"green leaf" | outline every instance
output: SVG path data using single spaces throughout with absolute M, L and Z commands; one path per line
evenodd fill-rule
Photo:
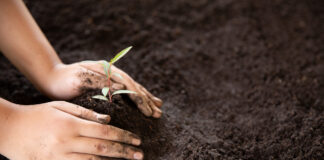
M 112 74 L 120 78 L 120 79 L 124 79 L 123 78 L 121 75 L 121 74 L 115 72 Z
M 97 99 L 108 101 L 107 97 L 100 95 L 94 95 L 96 96 L 92 96 L 92 98 Z
M 115 91 L 112 95 L 121 94 L 138 94 L 136 92 L 128 90 L 117 90 L 119 91 Z
M 111 75 L 111 67 L 112 63 L 110 61 L 109 66 L 108 70 L 109 68 L 109 75 Z
M 81 63 L 97 63 L 99 61 L 88 60 L 84 60 L 86 61 L 81 61 Z
M 110 60 L 110 64 L 111 62 L 112 64 L 119 60 L 121 58 L 128 52 L 129 52 L 129 50 L 133 47 L 131 46 L 127 48 L 118 53 L 114 58 Z
M 102 87 L 102 94 L 106 97 L 109 91 L 109 88 L 108 87 L 104 87 L 103 89 Z
M 110 63 L 104 60 L 103 60 L 99 63 L 103 66 L 104 70 L 104 71 L 107 77 L 108 77 L 108 70 L 110 67 L 109 68 L 110 64 Z

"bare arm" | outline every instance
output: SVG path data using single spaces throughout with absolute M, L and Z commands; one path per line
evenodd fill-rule
M 135 147 L 141 143 L 140 139 L 133 133 L 105 124 L 110 121 L 110 116 L 99 114 L 95 112 L 73 104 L 61 101 L 55 101 L 47 103 L 35 105 L 20 105 L 12 103 L 0 98 L 0 153 L 10 159 L 16 159 L 25 160 L 34 159 L 59 160 L 67 159 L 72 160 L 103 159 L 98 156 L 109 157 L 119 157 L 127 159 L 143 159 L 143 154 L 141 150 Z
M 50 98 L 64 100 L 70 99 L 81 94 L 83 88 L 101 88 L 106 85 L 106 80 L 103 71 L 102 66 L 96 63 L 92 64 L 76 63 L 67 65 L 62 63 L 55 51 L 46 38 L 32 17 L 22 0 L 0 0 L 0 49 L 11 62 L 33 83 L 35 87 Z M 134 95 L 130 95 L 130 97 L 137 105 L 140 110 L 147 116 L 158 118 L 163 114 L 160 108 L 162 105 L 162 101 L 150 93 L 142 86 L 135 81 L 126 73 L 114 66 L 112 68 L 112 72 L 117 72 L 125 78 L 121 79 L 118 77 L 112 77 L 113 82 L 119 89 L 123 88 L 134 91 L 138 94 Z M 97 83 L 86 83 L 89 79 Z
M 10 121 L 12 118 L 12 114 L 16 109 L 15 105 L 1 98 L 0 97 L 0 153 L 2 153 L 1 151 L 2 151 L 4 147 L 2 142 L 3 142 L 8 138 L 6 133 L 10 125 Z
M 1 0 L 0 3 L 0 49 L 7 58 L 34 84 L 37 88 L 43 92 L 46 86 L 46 75 L 50 74 L 53 69 L 57 64 L 61 64 L 61 62 L 52 46 L 50 44 L 38 26 L 22 1 L 20 0 Z
M 14 104 L 0 98 L 0 153 L 1 153 L 12 159 L 28 159 L 32 158 L 41 159 L 77 159 L 98 159 L 98 156 L 113 157 L 121 157 L 129 159 L 142 159 L 143 155 L 142 151 L 128 144 L 137 146 L 141 143 L 139 139 L 136 135 L 112 126 L 102 124 L 102 117 L 107 117 L 73 104 L 61 101 L 27 106 Z M 67 65 L 62 63 L 55 51 L 39 28 L 24 4 L 22 0 L 0 0 L 0 50 L 41 92 L 54 99 L 69 99 L 81 94 L 81 88 L 99 88 L 105 86 L 105 77 L 101 65 L 95 64 L 76 63 Z M 126 88 L 139 94 L 129 97 L 136 102 L 138 107 L 145 115 L 160 118 L 162 111 L 158 108 L 162 106 L 162 101 L 154 96 L 120 69 L 112 66 L 112 71 L 118 73 L 125 78 L 112 77 L 113 83 L 120 88 Z M 97 83 L 88 84 L 83 82 L 90 79 Z M 53 155 L 50 153 L 57 153 L 55 157 L 46 157 Z M 45 144 L 48 150 L 40 147 Z M 98 147 L 104 147 L 104 150 L 98 150 Z M 75 135 L 83 135 L 80 137 L 76 139 Z M 27 147 L 31 152 L 25 151 Z

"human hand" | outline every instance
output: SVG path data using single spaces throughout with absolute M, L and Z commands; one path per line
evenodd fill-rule
M 104 72 L 102 65 L 100 65 L 98 60 L 98 63 L 94 62 L 81 62 L 68 65 L 59 64 L 53 71 L 49 76 L 48 81 L 48 85 L 46 85 L 45 93 L 51 97 L 55 99 L 64 99 L 62 100 L 70 99 L 81 94 L 84 89 L 89 88 L 102 88 L 107 85 L 107 79 Z M 142 86 L 135 81 L 127 74 L 121 70 L 114 66 L 110 67 L 113 73 L 117 73 L 123 77 L 121 78 L 113 74 L 111 78 L 112 82 L 112 90 L 116 90 L 125 89 L 134 91 L 138 94 L 130 94 L 129 96 L 136 104 L 142 113 L 143 113 L 147 116 L 151 116 L 157 118 L 161 117 L 162 113 L 160 109 L 162 105 L 162 101 L 158 98 L 154 96 Z
M 1 153 L 11 159 L 24 160 L 36 159 L 57 160 L 96 160 L 109 159 L 108 157 L 131 159 L 143 159 L 143 154 L 141 150 L 130 145 L 138 146 L 142 142 L 135 134 L 109 125 L 101 124 L 110 122 L 110 116 L 96 113 L 92 111 L 76 105 L 62 101 L 55 101 L 38 105 L 24 106 L 19 106 L 17 110 L 9 116 L 7 131 L 0 134 L 5 141 L 1 141 L 0 149 Z

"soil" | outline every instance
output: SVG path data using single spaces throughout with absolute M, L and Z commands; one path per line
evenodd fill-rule
M 75 1 L 69 0 L 59 1 L 26 0 L 27 5 L 35 18 L 65 63 L 70 63 L 90 59 L 94 60 L 111 58 L 118 51 L 133 44 L 134 48 L 128 55 L 118 62 L 117 66 L 124 70 L 151 92 L 164 100 L 163 117 L 159 120 L 144 117 L 126 96 L 115 96 L 113 104 L 91 99 L 90 96 L 100 91 L 90 91 L 70 101 L 103 113 L 109 113 L 112 117 L 111 124 L 128 130 L 140 135 L 143 140 L 142 148 L 147 160 L 166 159 L 206 160 L 213 159 L 323 159 L 324 155 L 324 33 L 324 0 L 318 0 L 275 0 L 271 1 L 249 0 L 242 1 L 224 0 L 162 0 L 85 0 Z M 0 96 L 16 103 L 31 104 L 50 101 L 46 97 L 40 94 L 4 57 L 0 55 Z

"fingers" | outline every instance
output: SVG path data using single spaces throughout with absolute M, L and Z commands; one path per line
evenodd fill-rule
M 91 63 L 82 62 L 78 63 L 77 63 L 81 68 L 82 70 L 79 76 L 81 80 L 82 86 L 88 88 L 104 88 L 107 82 L 107 77 L 106 77 L 104 72 L 102 68 L 101 71 L 102 69 L 102 73 L 99 68 L 100 66 L 100 64 L 93 62 L 95 63 Z
M 161 107 L 163 103 L 162 100 L 154 96 L 148 91 L 143 87 L 141 85 L 139 88 L 152 100 L 157 107 Z
M 136 94 L 130 94 L 129 96 L 133 102 L 137 105 L 138 108 L 144 115 L 149 117 L 152 116 L 153 112 L 151 108 L 146 100 L 142 94 L 137 91 L 134 91 L 138 93 Z
M 162 111 L 156 107 L 156 104 L 142 91 L 136 86 L 137 84 L 137 83 L 133 81 L 134 82 L 129 82 L 127 88 L 129 90 L 135 91 L 138 94 L 129 94 L 129 96 L 134 103 L 136 104 L 139 109 L 144 115 L 149 117 L 152 116 L 155 118 L 157 118 L 161 117 L 162 113 Z
M 79 75 L 79 77 L 81 81 L 81 86 L 84 88 L 94 88 L 92 89 L 102 88 L 106 86 L 107 85 L 107 81 L 106 77 L 102 75 L 95 72 L 94 72 L 87 70 L 83 70 Z
M 125 76 L 124 74 L 124 79 L 117 79 L 113 77 L 113 80 L 118 83 L 125 84 L 126 88 L 126 89 L 131 90 L 136 92 L 138 94 L 130 94 L 129 96 L 132 100 L 135 104 L 136 103 L 141 112 L 146 116 L 151 116 L 155 118 L 160 118 L 162 114 L 162 111 L 157 107 L 161 107 L 162 105 L 162 101 L 158 98 L 154 96 L 143 87 L 137 83 L 131 78 L 129 76 Z M 122 72 L 122 71 L 115 67 L 114 66 L 114 71 L 118 72 Z
M 122 84 L 117 83 L 113 83 L 111 87 L 112 88 L 112 92 L 119 90 L 127 89 L 126 88 L 126 86 Z
M 82 86 L 86 87 L 87 88 L 98 88 L 100 89 L 108 86 L 108 80 L 103 70 L 101 65 L 96 63 L 81 63 L 81 66 L 85 68 L 84 72 L 81 76 Z M 113 82 L 111 80 L 112 85 L 111 86 L 112 91 L 121 90 L 126 88 L 126 86 L 122 84 Z
M 145 94 L 146 99 L 148 99 L 148 101 L 147 101 L 152 110 L 152 117 L 156 118 L 160 118 L 162 115 L 162 111 L 157 107 L 161 107 L 162 105 L 162 101 L 159 99 L 155 97 L 143 87 L 139 85 L 139 87 Z
M 53 107 L 57 109 L 75 116 L 80 118 L 96 122 L 101 123 L 109 123 L 111 119 L 112 118 L 108 115 L 100 114 L 88 109 L 82 107 L 74 104 L 63 101 L 54 101 L 56 102 L 51 102 L 53 103 Z
M 101 61 L 95 61 L 92 63 L 93 62 L 89 63 L 85 62 L 80 62 L 80 65 L 85 68 L 92 71 L 105 76 L 105 73 L 103 68 L 101 64 L 99 62 Z
M 139 149 L 125 144 L 114 142 L 107 140 L 98 139 L 85 137 L 80 137 L 73 140 L 71 146 L 74 150 L 72 152 L 89 154 L 83 156 L 98 158 L 90 155 L 119 158 L 131 159 L 135 159 L 139 160 L 143 159 L 143 152 Z
M 139 90 L 135 92 L 139 93 L 135 95 L 130 95 L 130 98 L 136 103 L 138 107 L 142 112 L 143 113 L 147 116 L 151 116 L 155 118 L 160 118 L 162 115 L 162 111 L 158 108 L 156 104 L 159 103 L 160 106 L 163 104 L 159 102 L 154 103 L 154 102 L 150 97 L 149 99 L 149 95 Z
M 68 154 L 68 156 L 69 160 L 110 160 L 111 158 L 100 157 L 100 156 L 88 154 L 80 153 L 72 153 Z
M 79 132 L 81 136 L 87 137 L 91 137 L 95 138 L 108 140 L 118 142 L 130 144 L 135 145 L 137 146 L 141 144 L 141 142 L 140 138 L 136 135 L 130 132 L 113 126 L 96 123 L 89 121 L 84 121 L 81 128 Z
M 148 91 L 143 87 L 136 82 L 134 80 L 121 70 L 114 66 L 111 66 L 112 72 L 118 73 L 122 78 L 115 76 L 112 77 L 112 81 L 114 82 L 112 86 L 112 90 L 118 90 L 125 89 L 133 91 L 137 93 L 138 94 L 130 94 L 129 96 L 139 109 L 144 115 L 149 117 L 151 116 L 155 118 L 160 118 L 162 114 L 162 111 L 158 108 L 162 106 L 162 100 L 154 96 Z M 99 64 L 93 63 L 81 63 L 81 65 L 89 70 L 98 74 L 104 75 L 103 67 Z
M 159 108 L 154 105 L 152 101 L 148 101 L 150 104 L 150 108 L 151 106 L 152 112 L 153 112 L 152 117 L 156 118 L 160 118 L 162 116 L 162 112 Z

